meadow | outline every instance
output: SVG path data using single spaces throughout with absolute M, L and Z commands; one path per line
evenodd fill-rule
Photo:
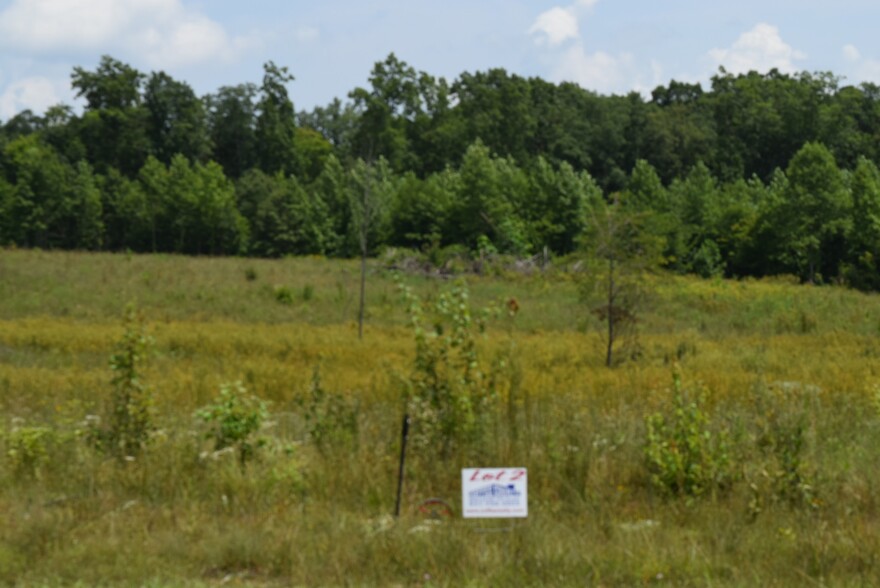
M 870 586 L 880 584 L 880 298 L 842 288 L 806 286 L 789 279 L 731 281 L 663 275 L 651 278 L 652 293 L 639 314 L 638 353 L 615 368 L 606 368 L 600 327 L 580 298 L 575 263 L 561 260 L 542 271 L 520 272 L 500 266 L 458 277 L 394 272 L 379 260 L 371 261 L 363 341 L 356 336 L 358 262 L 315 258 L 273 260 L 6 250 L 0 253 L 0 582 L 12 586 L 227 585 L 362 586 Z M 437 496 L 459 510 L 461 467 L 524 466 L 529 470 L 529 518 L 512 522 L 433 518 L 418 509 L 423 500 Z M 400 518 L 394 515 L 401 420 L 407 411 L 412 419 Z M 495 309 L 477 329 L 481 308 Z M 140 444 L 119 450 L 134 435 Z

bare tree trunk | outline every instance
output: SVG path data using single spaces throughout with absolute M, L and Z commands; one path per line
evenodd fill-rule
M 606 361 L 606 367 L 611 367 L 613 362 L 613 347 L 615 334 L 614 325 L 614 259 L 613 256 L 609 258 L 608 273 L 607 311 L 607 338 Z
M 360 295 L 358 319 L 358 336 L 361 341 L 363 337 L 363 327 L 365 315 L 366 264 L 368 249 L 368 233 L 371 214 L 372 214 L 370 198 L 370 183 L 373 179 L 368 175 L 364 188 L 362 208 L 362 215 L 359 238 L 361 251 L 361 266 Z M 371 174 L 372 170 L 368 168 Z
M 365 311 L 365 296 L 366 274 L 366 261 L 367 255 L 365 247 L 362 247 L 361 262 L 360 294 L 360 298 L 358 320 L 359 324 L 358 333 L 359 340 L 363 338 L 363 327 Z

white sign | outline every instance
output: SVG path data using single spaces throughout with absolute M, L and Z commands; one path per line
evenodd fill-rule
M 462 470 L 462 513 L 464 518 L 523 518 L 528 516 L 527 485 L 527 468 L 470 468 Z

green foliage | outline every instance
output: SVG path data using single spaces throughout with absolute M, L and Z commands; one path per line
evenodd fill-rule
M 294 300 L 294 296 L 293 292 L 289 287 L 280 285 L 274 287 L 273 293 L 275 300 L 284 305 L 291 305 Z
M 727 489 L 732 479 L 727 432 L 714 430 L 711 420 L 704 410 L 704 391 L 691 392 L 683 388 L 680 375 L 676 369 L 673 374 L 672 400 L 666 414 L 658 412 L 646 418 L 647 437 L 644 452 L 647 467 L 652 485 L 666 495 L 697 497 Z
M 358 416 L 360 408 L 360 402 L 355 398 L 348 398 L 340 394 L 327 392 L 322 385 L 320 375 L 320 370 L 317 366 L 314 371 L 310 387 L 305 398 L 301 400 L 309 439 L 322 451 L 341 448 L 356 449 L 358 434 Z
M 619 200 L 626 210 L 644 214 L 649 232 L 663 239 L 664 266 L 676 271 L 740 277 L 791 274 L 811 282 L 841 280 L 861 289 L 878 290 L 877 172 L 879 120 L 876 85 L 843 86 L 832 73 L 729 73 L 721 69 L 708 87 L 674 81 L 656 88 L 647 102 L 641 95 L 601 96 L 571 84 L 523 78 L 501 69 L 462 74 L 452 82 L 419 71 L 392 54 L 372 67 L 367 88 L 354 88 L 347 104 L 339 100 L 297 115 L 289 93 L 292 73 L 270 61 L 263 65 L 262 83 L 226 86 L 200 99 L 189 85 L 162 72 L 144 73 L 107 55 L 92 70 L 75 66 L 71 77 L 75 93 L 87 103 L 81 115 L 67 105 L 54 105 L 43 114 L 21 111 L 0 127 L 0 244 L 27 247 L 276 257 L 309 254 L 338 256 L 375 255 L 385 244 L 431 251 L 455 245 L 477 252 L 482 236 L 503 256 L 565 255 L 577 249 L 603 199 Z
M 258 432 L 269 415 L 268 406 L 264 401 L 248 392 L 240 381 L 230 384 L 225 384 L 220 387 L 219 395 L 214 402 L 196 411 L 196 416 L 210 427 L 205 437 L 214 441 L 214 451 L 221 451 L 227 448 L 233 448 L 237 451 L 240 464 L 243 467 L 256 456 L 257 449 L 265 444 L 263 440 L 254 438 L 254 434 Z
M 597 211 L 584 241 L 587 269 L 580 278 L 581 299 L 587 304 L 590 313 L 599 321 L 605 343 L 605 366 L 611 367 L 627 359 L 639 357 L 640 351 L 637 334 L 639 316 L 650 292 L 649 275 L 658 269 L 661 261 L 662 239 L 646 228 L 652 217 L 626 210 L 618 203 L 605 205 Z
M 263 65 L 264 72 L 263 81 L 260 88 L 261 96 L 256 105 L 257 113 L 254 132 L 258 167 L 267 174 L 275 174 L 280 172 L 287 175 L 296 171 L 297 160 L 294 141 L 296 132 L 293 102 L 289 98 L 286 85 L 295 80 L 286 67 L 280 67 L 270 61 Z
M 847 236 L 852 227 L 852 197 L 845 188 L 841 174 L 831 153 L 824 145 L 809 142 L 792 157 L 786 172 L 789 182 L 782 211 L 784 217 L 777 228 L 784 228 L 782 237 L 786 240 L 785 259 L 806 281 L 816 282 L 819 275 L 836 276 L 839 271 L 842 253 L 840 246 Z
M 146 445 L 154 429 L 153 418 L 153 397 L 151 389 L 143 382 L 143 366 L 153 345 L 153 339 L 146 334 L 142 319 L 133 305 L 127 305 L 124 317 L 125 332 L 110 360 L 110 366 L 113 373 L 112 382 L 113 390 L 106 416 L 106 425 L 102 428 L 93 424 L 87 432 L 87 436 L 96 447 L 119 458 L 138 455 Z
M 412 372 L 405 380 L 407 409 L 415 424 L 415 445 L 436 447 L 445 458 L 455 449 L 464 450 L 473 449 L 481 439 L 485 439 L 497 411 L 498 398 L 491 373 L 477 349 L 476 333 L 483 331 L 489 310 L 485 309 L 473 316 L 467 287 L 464 282 L 457 282 L 449 291 L 439 294 L 431 306 L 425 309 L 420 299 L 406 286 L 400 285 L 407 307 L 409 322 L 416 342 L 416 353 Z
M 50 460 L 50 452 L 54 445 L 59 443 L 59 436 L 56 430 L 43 426 L 25 426 L 14 420 L 12 428 L 7 432 L 0 434 L 0 438 L 4 443 L 6 460 L 10 467 L 17 475 L 29 477 L 39 477 Z
M 815 409 L 814 401 L 818 390 L 815 386 L 805 386 L 797 382 L 778 382 L 768 389 L 762 388 L 756 396 L 756 411 L 762 416 L 758 420 L 756 443 L 759 449 L 770 457 L 762 472 L 762 477 L 768 481 L 770 494 L 774 500 L 780 500 L 790 505 L 815 507 L 818 503 L 815 476 L 807 459 L 808 439 L 810 432 L 809 411 L 811 407 Z

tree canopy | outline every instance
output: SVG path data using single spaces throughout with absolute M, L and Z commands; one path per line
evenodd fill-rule
M 370 254 L 387 245 L 420 248 L 454 246 L 522 255 L 548 251 L 561 256 L 576 250 L 597 211 L 613 200 L 662 240 L 664 264 L 675 271 L 734 276 L 789 273 L 811 282 L 843 280 L 863 288 L 880 288 L 877 257 L 880 253 L 880 201 L 877 163 L 880 151 L 880 87 L 871 84 L 845 85 L 831 73 L 716 73 L 708 87 L 673 80 L 650 93 L 602 96 L 574 85 L 518 76 L 499 68 L 461 74 L 452 81 L 416 69 L 392 53 L 373 67 L 366 85 L 309 112 L 294 110 L 295 79 L 287 67 L 266 62 L 261 83 L 226 86 L 204 96 L 164 72 L 145 73 L 106 55 L 94 69 L 75 67 L 70 78 L 75 94 L 86 102 L 81 112 L 60 103 L 41 114 L 23 111 L 0 125 L 0 245 L 275 256 L 297 254 L 356 255 L 362 252 L 357 193 L 366 169 L 382 169 L 383 219 L 370 229 Z

